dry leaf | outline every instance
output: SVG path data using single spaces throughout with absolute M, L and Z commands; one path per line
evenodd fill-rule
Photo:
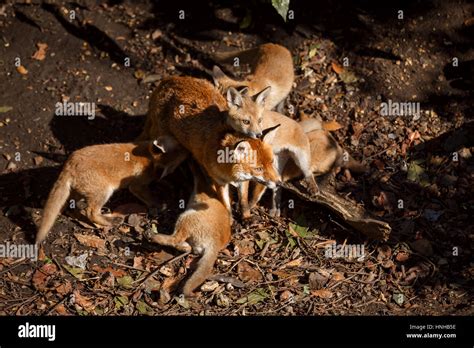
M 325 289 L 318 289 L 320 290 L 315 290 L 311 291 L 311 295 L 324 299 L 329 299 L 333 297 L 333 293 L 329 290 Z
M 65 282 L 56 287 L 55 290 L 61 295 L 65 295 L 71 292 L 72 290 L 72 286 L 70 282 L 66 280 L 65 281 Z
M 16 69 L 20 74 L 24 75 L 28 74 L 28 70 L 22 65 L 18 66 Z
M 79 305 L 81 307 L 88 312 L 90 312 L 94 310 L 95 306 L 91 300 L 85 296 L 81 295 L 82 294 L 78 291 L 80 290 L 75 290 L 73 293 L 75 304 Z
M 261 281 L 262 277 L 261 273 L 257 270 L 250 266 L 251 265 L 247 262 L 243 261 L 238 264 L 237 268 L 237 272 L 240 279 L 245 282 L 256 282 Z
M 41 61 L 45 59 L 46 51 L 48 47 L 49 46 L 45 43 L 40 43 L 40 42 L 36 44 L 36 45 L 38 49 L 37 50 L 33 55 L 32 58 L 37 60 Z
M 75 236 L 79 242 L 83 245 L 95 248 L 101 251 L 105 251 L 105 240 L 93 235 L 84 235 L 76 232 Z
M 46 290 L 47 286 L 47 282 L 51 275 L 57 272 L 57 268 L 55 264 L 51 263 L 49 263 L 44 265 L 33 274 L 32 281 L 34 286 L 37 290 L 42 291 Z
M 115 269 L 109 266 L 105 268 L 103 268 L 96 264 L 95 263 L 92 267 L 92 270 L 101 273 L 109 272 L 112 274 L 117 278 L 123 277 L 127 275 L 127 272 L 121 269 Z
M 344 127 L 336 121 L 334 120 L 331 121 L 325 122 L 323 124 L 323 128 L 328 131 L 335 131 Z
M 280 268 L 283 268 L 296 267 L 300 266 L 303 260 L 303 259 L 301 256 L 300 258 L 293 260 L 285 264 Z
M 134 268 L 143 269 L 143 257 L 141 256 L 135 256 L 133 262 L 133 266 Z
M 105 86 L 105 90 L 110 91 L 114 90 L 113 89 L 112 86 Z
M 344 68 L 342 66 L 335 62 L 333 62 L 332 61 L 331 66 L 334 72 L 338 73 L 336 74 L 341 74 L 344 70 Z

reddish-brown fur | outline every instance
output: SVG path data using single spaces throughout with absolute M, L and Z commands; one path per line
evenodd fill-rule
M 58 179 L 52 188 L 43 211 L 43 216 L 35 241 L 39 243 L 43 241 L 72 191 L 85 198 L 87 203 L 86 214 L 91 221 L 100 225 L 109 225 L 113 223 L 113 218 L 101 215 L 101 209 L 116 189 L 127 188 L 136 196 L 149 206 L 155 205 L 156 201 L 148 189 L 148 185 L 155 178 L 158 168 L 170 172 L 186 158 L 187 152 L 183 149 L 172 139 L 161 137 L 158 141 L 159 150 L 151 142 L 93 145 L 73 152 L 66 162 Z

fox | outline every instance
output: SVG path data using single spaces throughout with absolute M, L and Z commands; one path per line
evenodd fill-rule
M 163 80 L 150 98 L 149 108 L 143 132 L 136 140 L 144 140 L 149 139 L 149 135 L 156 133 L 156 128 L 158 124 L 156 120 L 163 108 L 167 107 L 168 98 L 172 100 L 173 113 L 175 114 L 175 118 L 180 119 L 187 116 L 189 112 L 193 115 L 203 112 L 206 108 L 210 108 L 213 113 L 217 112 L 221 113 L 220 118 L 224 119 L 226 124 L 236 131 L 252 138 L 256 139 L 262 136 L 262 118 L 265 102 L 270 92 L 270 87 L 264 88 L 251 96 L 244 96 L 233 87 L 227 88 L 224 100 L 222 95 L 218 95 L 218 91 L 206 80 L 189 77 L 171 77 Z M 217 107 L 211 108 L 215 102 Z M 159 100 L 165 97 L 165 101 Z M 174 88 L 174 91 L 167 88 Z M 178 105 L 179 100 L 182 104 Z
M 287 163 L 291 160 L 304 176 L 307 183 L 308 191 L 312 194 L 317 193 L 319 189 L 312 172 L 311 164 L 311 149 L 310 142 L 304 130 L 298 122 L 282 114 L 272 111 L 265 111 L 264 116 L 264 127 L 269 127 L 276 124 L 282 125 L 277 130 L 270 144 L 275 157 L 275 161 L 274 166 L 281 179 L 281 174 Z M 249 182 L 243 182 L 239 184 L 239 197 L 243 219 L 247 219 L 251 217 L 248 201 Z M 254 188 L 252 205 L 255 205 L 266 190 L 265 186 L 256 183 Z M 273 187 L 273 196 L 278 197 L 281 193 L 281 187 Z M 277 215 L 277 207 L 273 206 L 270 212 L 271 215 Z
M 317 176 L 339 171 L 340 168 L 348 169 L 352 172 L 359 174 L 367 172 L 368 168 L 363 164 L 355 159 L 346 151 L 342 148 L 329 131 L 325 130 L 323 122 L 320 118 L 311 118 L 303 115 L 299 123 L 308 137 L 311 145 L 311 170 Z M 290 161 L 284 169 L 282 175 L 285 181 L 291 180 L 302 175 L 295 163 Z
M 355 173 L 362 174 L 368 170 L 366 166 L 360 162 L 356 160 L 343 149 L 329 132 L 325 130 L 321 119 L 302 117 L 299 123 L 310 143 L 311 155 L 311 165 L 310 170 L 316 176 L 322 175 L 337 171 L 340 168 L 348 169 Z M 304 175 L 297 163 L 291 158 L 280 170 L 281 181 L 286 182 L 300 177 Z M 254 208 L 265 192 L 265 188 L 260 185 L 256 184 L 250 202 L 247 207 L 248 211 Z M 273 216 L 279 216 L 281 209 L 281 191 L 277 191 L 273 193 L 272 202 L 272 207 L 269 213 Z M 293 142 L 294 140 L 288 134 L 284 137 L 286 141 Z M 286 130 L 286 128 L 281 128 L 280 132 Z
M 172 235 L 147 233 L 146 237 L 152 242 L 171 247 L 183 252 L 193 252 L 202 256 L 198 262 L 196 269 L 186 281 L 181 290 L 186 297 L 195 297 L 194 290 L 206 280 L 211 273 L 219 252 L 226 247 L 230 240 L 231 236 L 231 219 L 230 214 L 219 198 L 215 187 L 209 178 L 193 160 L 188 161 L 193 174 L 194 182 L 194 189 L 187 205 L 186 209 L 178 218 Z
M 251 96 L 266 88 L 270 87 L 269 95 L 266 99 L 264 107 L 267 110 L 272 110 L 278 105 L 278 111 L 282 110 L 284 100 L 290 92 L 294 81 L 294 68 L 292 56 L 288 49 L 280 45 L 271 43 L 266 43 L 251 49 L 235 52 L 219 52 L 214 54 L 214 60 L 218 62 L 227 62 L 234 61 L 237 57 L 241 62 L 250 64 L 251 70 L 250 74 L 240 81 L 230 78 L 217 66 L 213 66 L 212 76 L 215 84 L 223 94 L 230 88 L 234 88 L 247 87 Z
M 167 136 L 162 136 L 152 141 L 125 143 L 105 144 L 88 146 L 73 152 L 67 160 L 47 199 L 36 237 L 36 244 L 39 244 L 46 239 L 47 235 L 69 196 L 74 193 L 85 198 L 87 205 L 85 212 L 88 219 L 97 225 L 106 226 L 113 225 L 116 219 L 102 214 L 100 210 L 116 190 L 126 188 L 149 207 L 157 206 L 157 202 L 149 190 L 148 186 L 161 171 L 160 179 L 173 172 L 178 165 L 186 158 L 187 153 L 174 138 Z
M 219 187 L 218 190 L 229 212 L 231 208 L 229 192 L 229 184 L 233 184 L 247 180 L 257 181 L 271 188 L 275 187 L 279 181 L 279 177 L 273 166 L 273 152 L 270 144 L 279 125 L 263 129 L 260 139 L 255 139 L 237 131 L 229 125 L 226 119 L 230 110 L 225 99 L 209 81 L 190 77 L 170 77 L 162 80 L 152 95 L 143 133 L 143 138 L 154 138 L 165 135 L 174 137 L 193 157 Z M 223 158 L 221 154 L 227 151 L 231 155 Z

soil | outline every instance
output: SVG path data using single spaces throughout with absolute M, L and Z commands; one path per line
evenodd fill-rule
M 176 297 L 176 286 L 191 270 L 196 257 L 148 243 L 141 235 L 150 228 L 169 234 L 189 195 L 192 181 L 186 167 L 151 187 L 165 206 L 162 210 L 149 212 L 130 193 L 119 191 L 106 203 L 106 210 L 123 213 L 124 223 L 102 230 L 81 219 L 80 209 L 66 209 L 58 219 L 36 260 L 0 257 L 0 314 L 33 315 L 245 315 L 472 315 L 474 173 L 473 148 L 474 5 L 468 1 L 399 2 L 351 1 L 290 2 L 295 17 L 284 22 L 271 4 L 263 1 L 189 3 L 178 0 L 164 4 L 150 1 L 79 1 L 55 5 L 34 1 L 0 5 L 0 232 L 2 245 L 32 243 L 44 203 L 65 159 L 73 151 L 87 145 L 134 140 L 142 129 L 149 96 L 163 76 L 188 75 L 210 79 L 207 73 L 212 67 L 211 51 L 244 49 L 270 41 L 286 46 L 294 55 L 296 84 L 286 103 L 285 114 L 297 119 L 302 112 L 312 117 L 319 116 L 334 127 L 333 135 L 350 154 L 370 166 L 369 173 L 358 176 L 340 172 L 332 183 L 340 194 L 364 206 L 369 213 L 392 225 L 389 241 L 369 240 L 346 225 L 326 209 L 285 192 L 283 198 L 287 204 L 280 219 L 268 216 L 269 197 L 265 196 L 250 223 L 242 223 L 235 204 L 232 241 L 216 263 L 213 275 L 193 299 Z M 66 101 L 95 102 L 95 119 L 78 116 L 55 116 L 56 103 Z M 381 104 L 391 102 L 420 103 L 420 116 L 382 116 Z M 326 257 L 330 243 L 364 246 L 363 259 Z M 242 77 L 247 70 L 225 65 L 226 71 Z M 47 47 L 43 59 L 32 58 L 43 42 Z M 82 255 L 86 262 L 83 269 L 70 260 Z

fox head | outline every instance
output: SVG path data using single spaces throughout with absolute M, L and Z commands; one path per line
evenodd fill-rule
M 227 90 L 227 104 L 229 109 L 228 112 L 227 123 L 235 130 L 255 139 L 262 137 L 262 126 L 264 110 L 265 100 L 270 93 L 271 87 L 269 86 L 253 96 L 248 96 L 248 88 L 245 88 L 239 92 L 235 88 L 231 87 Z
M 155 170 L 162 169 L 160 179 L 171 173 L 184 161 L 187 156 L 187 152 L 178 142 L 174 137 L 170 136 L 160 136 L 149 144 L 149 151 L 152 157 L 153 164 Z
M 255 139 L 262 135 L 262 126 L 265 101 L 271 91 L 271 87 L 269 86 L 252 96 L 248 95 L 249 89 L 246 87 L 239 91 L 232 87 L 239 83 L 230 78 L 218 67 L 214 65 L 212 73 L 214 84 L 220 92 L 226 95 L 228 110 L 227 122 L 235 131 L 242 133 Z
M 280 125 L 263 130 L 261 139 L 243 138 L 236 139 L 232 136 L 226 137 L 224 141 L 229 146 L 233 146 L 233 159 L 232 176 L 236 182 L 251 180 L 256 181 L 270 188 L 275 188 L 280 181 L 279 175 L 273 165 L 274 157 L 272 147 L 268 144 L 271 143 L 276 132 L 275 131 Z

